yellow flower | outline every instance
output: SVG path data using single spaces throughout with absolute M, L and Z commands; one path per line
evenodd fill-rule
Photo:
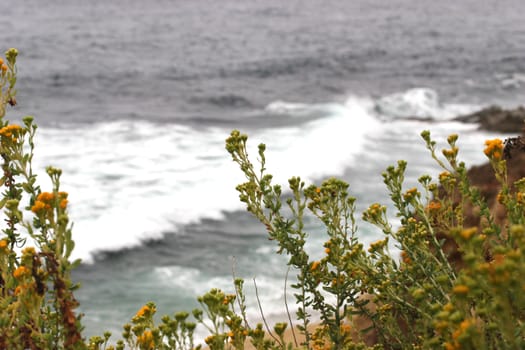
M 64 198 L 64 199 L 61 200 L 59 205 L 61 209 L 66 209 L 68 202 L 68 200 Z
M 406 191 L 406 192 L 403 196 L 403 198 L 407 201 L 411 200 L 413 198 L 418 195 L 418 192 L 416 188 L 415 187 Z
M 316 270 L 320 264 L 320 262 L 318 261 L 314 261 L 312 264 L 311 268 L 310 269 L 312 272 Z
M 134 319 L 138 319 L 149 315 L 153 315 L 155 312 L 156 311 L 154 307 L 150 307 L 149 305 L 144 305 L 136 314 L 134 318 Z
M 451 174 L 449 173 L 451 172 L 445 171 L 439 174 L 439 178 L 440 182 L 443 182 L 449 178 L 450 178 Z
M 466 295 L 469 291 L 469 287 L 465 285 L 458 285 L 453 287 L 453 291 L 455 294 L 462 295 Z
M 436 200 L 432 201 L 428 204 L 427 209 L 430 211 L 436 211 L 440 209 L 441 207 L 441 203 L 438 201 L 434 201 Z
M 495 160 L 500 160 L 503 153 L 503 142 L 501 139 L 495 138 L 497 139 L 490 140 L 486 140 L 485 142 L 486 148 L 485 146 L 484 152 L 486 156 Z
M 407 252 L 403 250 L 402 252 L 401 250 L 401 255 L 402 261 L 406 264 L 410 264 L 412 261 L 410 257 Z
M 8 244 L 7 240 L 3 239 L 1 240 L 0 241 L 0 249 L 2 249 L 2 250 L 7 248 Z
M 51 202 L 54 198 L 54 194 L 49 192 L 42 192 L 38 195 L 37 199 L 38 201 L 47 202 L 47 203 Z
M 340 327 L 341 333 L 344 335 L 350 334 L 352 328 L 351 327 L 349 324 L 342 324 Z
M 446 350 L 456 350 L 460 349 L 460 345 L 457 343 L 451 344 L 453 343 L 447 342 L 444 345 Z
M 457 341 L 459 337 L 467 331 L 473 324 L 474 323 L 470 320 L 466 320 L 462 321 L 458 329 L 453 332 L 452 337 L 455 341 Z
M 141 335 L 137 337 L 137 343 L 141 348 L 142 349 L 154 349 L 154 345 L 153 336 L 152 332 L 150 330 L 146 330 Z
M 20 285 L 16 287 L 14 291 L 14 295 L 17 296 L 23 291 L 24 287 L 24 285 Z
M 477 228 L 475 227 L 471 227 L 473 228 L 463 229 L 460 233 L 460 235 L 463 239 L 468 240 L 476 233 L 477 233 Z
M 14 138 L 11 140 L 17 140 L 16 136 L 17 136 L 21 133 L 22 129 L 22 127 L 16 124 L 10 124 L 12 125 L 7 125 L 1 128 L 0 129 L 0 136 L 7 138 Z
M 20 266 L 13 272 L 13 276 L 17 279 L 19 279 L 30 274 L 30 270 L 28 268 L 24 266 Z
M 34 247 L 27 247 L 23 249 L 22 252 L 23 255 L 28 255 L 32 256 L 36 254 L 36 251 Z
M 32 207 L 31 206 L 31 211 L 35 213 L 37 213 L 46 208 L 46 204 L 43 202 L 39 200 L 38 199 Z

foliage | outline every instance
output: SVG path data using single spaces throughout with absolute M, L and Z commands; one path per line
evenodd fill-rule
M 450 148 L 442 150 L 443 160 L 437 156 L 435 143 L 427 130 L 421 133 L 432 158 L 444 169 L 435 182 L 428 174 L 419 177 L 420 191 L 416 188 L 402 189 L 407 162 L 403 161 L 387 168 L 383 177 L 400 224 L 396 229 L 388 219 L 386 206 L 375 202 L 362 215 L 363 219 L 379 228 L 385 236 L 366 249 L 356 236 L 354 198 L 348 194 L 348 184 L 332 177 L 318 186 L 307 186 L 298 178 L 289 179 L 290 198 L 283 199 L 281 186 L 272 184 L 272 176 L 265 172 L 265 145 L 260 145 L 258 151 L 260 167 L 256 168 L 247 156 L 247 137 L 234 129 L 226 143 L 226 148 L 248 180 L 237 187 L 242 202 L 246 203 L 247 209 L 265 225 L 270 238 L 277 242 L 280 252 L 289 255 L 288 264 L 297 270 L 296 298 L 299 305 L 297 317 L 303 324 L 301 330 L 305 335 L 304 347 L 346 349 L 357 337 L 345 331 L 345 326 L 356 327 L 362 335 L 373 334 L 377 339 L 377 344 L 386 349 L 519 349 L 525 346 L 524 330 L 525 282 L 520 276 L 525 272 L 522 250 L 525 246 L 525 180 L 521 179 L 511 186 L 507 183 L 503 141 L 498 139 L 486 141 L 485 152 L 501 185 L 499 201 L 508 213 L 504 224 L 496 224 L 484 199 L 476 188 L 470 185 L 465 164 L 458 161 L 457 135 L 451 135 L 447 140 Z M 308 235 L 303 229 L 306 209 L 321 221 L 326 230 L 325 256 L 321 260 L 312 261 L 303 247 Z M 321 325 L 314 337 L 308 334 L 309 310 L 317 310 L 321 316 Z M 480 213 L 480 227 L 465 227 L 466 215 L 472 212 Z M 461 261 L 454 261 L 443 245 L 450 239 L 461 256 Z M 402 252 L 399 260 L 389 251 L 389 241 Z M 372 327 L 359 329 L 363 318 L 368 319 Z
M 47 173 L 51 181 L 51 189 L 47 192 L 41 191 L 32 168 L 34 145 L 33 140 L 37 129 L 32 117 L 24 117 L 22 126 L 4 120 L 6 105 L 15 105 L 16 64 L 17 50 L 11 49 L 6 52 L 6 61 L 1 60 L 0 93 L 0 154 L 2 158 L 2 175 L 0 184 L 3 188 L 0 203 L 5 218 L 0 243 L 0 349 L 53 349 L 57 348 L 74 349 L 83 347 L 80 319 L 74 312 L 78 304 L 73 295 L 73 290 L 77 287 L 71 282 L 70 271 L 77 264 L 70 262 L 69 258 L 74 246 L 67 210 L 68 202 L 68 194 L 60 190 L 61 170 L 51 167 L 47 167 Z M 26 246 L 28 240 L 36 246 Z
M 261 324 L 251 327 L 247 319 L 242 279 L 235 279 L 233 295 L 214 288 L 198 298 L 200 309 L 157 318 L 155 303 L 145 304 L 123 328 L 122 338 L 111 346 L 109 333 L 86 340 L 82 335 L 81 315 L 74 312 L 78 304 L 73 295 L 76 286 L 70 279 L 71 270 L 80 262 L 70 260 L 74 245 L 68 214 L 68 194 L 60 189 L 61 170 L 48 166 L 47 172 L 51 185 L 48 191 L 42 191 L 32 168 L 36 127 L 31 117 L 24 117 L 22 126 L 4 119 L 7 106 L 16 104 L 16 50 L 11 48 L 0 62 L 0 151 L 2 167 L 0 206 L 5 217 L 0 240 L 0 349 L 196 349 L 206 346 L 213 350 L 254 348 L 258 350 L 281 349 L 519 349 L 524 348 L 525 263 L 522 251 L 525 246 L 525 178 L 509 185 L 506 173 L 507 148 L 501 140 L 488 140 L 484 151 L 501 186 L 498 202 L 506 211 L 505 222 L 496 222 L 479 190 L 469 183 L 465 164 L 458 160 L 457 135 L 451 135 L 440 158 L 428 131 L 421 133 L 431 156 L 444 170 L 435 180 L 426 174 L 419 178 L 419 188 L 404 189 L 405 160 L 387 168 L 383 176 L 397 219 L 395 224 L 389 220 L 386 205 L 374 203 L 362 214 L 362 218 L 379 229 L 385 237 L 366 248 L 359 240 L 356 222 L 355 198 L 350 195 L 348 183 L 331 177 L 319 185 L 307 185 L 297 176 L 289 180 L 289 189 L 283 190 L 266 171 L 265 144 L 258 145 L 258 167 L 252 163 L 247 152 L 247 136 L 233 130 L 225 147 L 247 178 L 237 189 L 248 210 L 266 227 L 270 239 L 276 242 L 279 253 L 288 255 L 288 265 L 298 274 L 294 285 L 298 327 L 278 322 L 271 330 Z M 317 218 L 325 229 L 324 255 L 318 260 L 311 259 L 305 247 L 309 234 L 304 228 L 307 217 Z M 466 225 L 466 213 L 478 213 L 480 225 L 473 227 Z M 202 344 L 197 344 L 195 333 L 199 325 L 209 333 Z M 400 257 L 390 252 L 392 246 L 401 251 Z M 453 258 L 453 252 L 459 253 L 460 260 Z M 286 331 L 292 331 L 292 337 L 285 336 Z M 314 311 L 321 319 L 313 320 Z M 513 145 L 522 144 L 514 139 Z

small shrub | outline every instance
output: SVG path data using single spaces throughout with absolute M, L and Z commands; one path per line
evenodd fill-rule
M 258 150 L 259 167 L 254 166 L 247 154 L 247 136 L 234 130 L 226 142 L 226 148 L 248 180 L 236 188 L 250 212 L 266 226 L 269 236 L 279 245 L 279 252 L 289 255 L 288 264 L 297 270 L 296 297 L 299 307 L 297 317 L 302 323 L 300 329 L 305 335 L 304 347 L 349 348 L 354 340 L 344 329 L 355 326 L 356 315 L 369 320 L 372 326 L 358 331 L 362 334 L 373 333 L 377 338 L 377 345 L 387 349 L 496 349 L 515 349 L 524 348 L 525 282 L 521 277 L 525 268 L 522 251 L 525 246 L 524 205 L 525 180 L 521 179 L 511 186 L 507 183 L 504 143 L 498 139 L 486 141 L 485 152 L 501 185 L 498 201 L 506 208 L 507 216 L 504 225 L 497 225 L 479 191 L 469 183 L 465 163 L 458 161 L 457 134 L 447 137 L 449 148 L 442 150 L 443 159 L 439 158 L 429 131 L 421 133 L 432 158 L 444 169 L 435 182 L 428 174 L 419 177 L 420 191 L 416 188 L 403 189 L 404 174 L 407 164 L 404 160 L 388 168 L 382 175 L 401 226 L 395 228 L 387 217 L 386 206 L 374 203 L 363 213 L 362 218 L 380 229 L 385 237 L 365 248 L 356 237 L 354 198 L 349 195 L 347 183 L 332 177 L 319 185 L 307 186 L 297 177 L 289 180 L 290 197 L 283 199 L 283 191 L 279 185 L 272 184 L 272 176 L 265 172 L 265 145 L 261 144 Z M 304 218 L 307 211 L 319 219 L 326 229 L 325 257 L 313 262 L 303 247 L 308 236 L 304 229 Z M 447 238 L 453 240 L 461 257 L 461 266 L 452 263 L 450 254 L 443 248 Z M 316 310 L 322 318 L 315 336 L 309 334 L 310 310 Z M 479 212 L 480 227 L 464 226 L 466 212 Z M 402 252 L 399 260 L 389 252 L 389 240 Z

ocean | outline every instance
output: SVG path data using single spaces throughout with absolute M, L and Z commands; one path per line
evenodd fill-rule
M 418 177 L 426 172 L 436 177 L 439 171 L 430 158 L 418 133 L 428 128 L 441 146 L 449 133 L 459 133 L 460 158 L 472 165 L 483 162 L 483 140 L 501 135 L 477 130 L 477 126 L 455 123 L 451 118 L 494 104 L 512 108 L 522 104 L 525 93 L 525 4 L 522 0 L 494 1 L 324 0 L 254 1 L 226 0 L 85 1 L 57 0 L 4 0 L 0 16 L 0 49 L 19 48 L 18 106 L 6 115 L 11 121 L 32 114 L 39 126 L 35 164 L 41 173 L 47 164 L 63 168 L 62 189 L 69 192 L 76 245 L 74 256 L 84 262 L 73 274 L 82 287 L 77 292 L 87 337 L 108 330 L 118 335 L 122 327 L 144 303 L 154 300 L 161 315 L 197 307 L 196 296 L 216 287 L 232 292 L 232 275 L 245 278 L 250 316 L 259 318 L 252 279 L 256 280 L 263 309 L 268 319 L 280 319 L 284 311 L 284 282 L 286 258 L 275 254 L 275 243 L 267 240 L 264 227 L 244 211 L 234 187 L 244 179 L 224 148 L 224 142 L 233 128 L 248 134 L 252 157 L 259 142 L 266 143 L 268 168 L 278 183 L 286 184 L 286 178 L 299 175 L 308 183 L 319 183 L 326 178 L 337 175 L 350 183 L 350 192 L 357 197 L 357 216 L 373 202 L 389 203 L 380 173 L 399 159 L 408 160 L 407 187 L 415 185 Z M 313 257 L 324 238 L 320 224 L 312 220 L 306 227 L 311 232 L 309 244 Z M 360 237 L 367 244 L 381 235 L 369 225 L 358 220 Z M 43 189 L 50 185 L 44 175 L 39 179 Z

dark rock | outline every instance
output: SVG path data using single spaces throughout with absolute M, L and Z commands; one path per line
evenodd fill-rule
M 509 133 L 521 133 L 524 127 L 525 117 L 525 108 L 521 106 L 515 109 L 506 110 L 498 106 L 491 106 L 468 115 L 456 117 L 454 120 L 467 123 L 475 123 L 479 124 L 480 129 L 490 131 Z

